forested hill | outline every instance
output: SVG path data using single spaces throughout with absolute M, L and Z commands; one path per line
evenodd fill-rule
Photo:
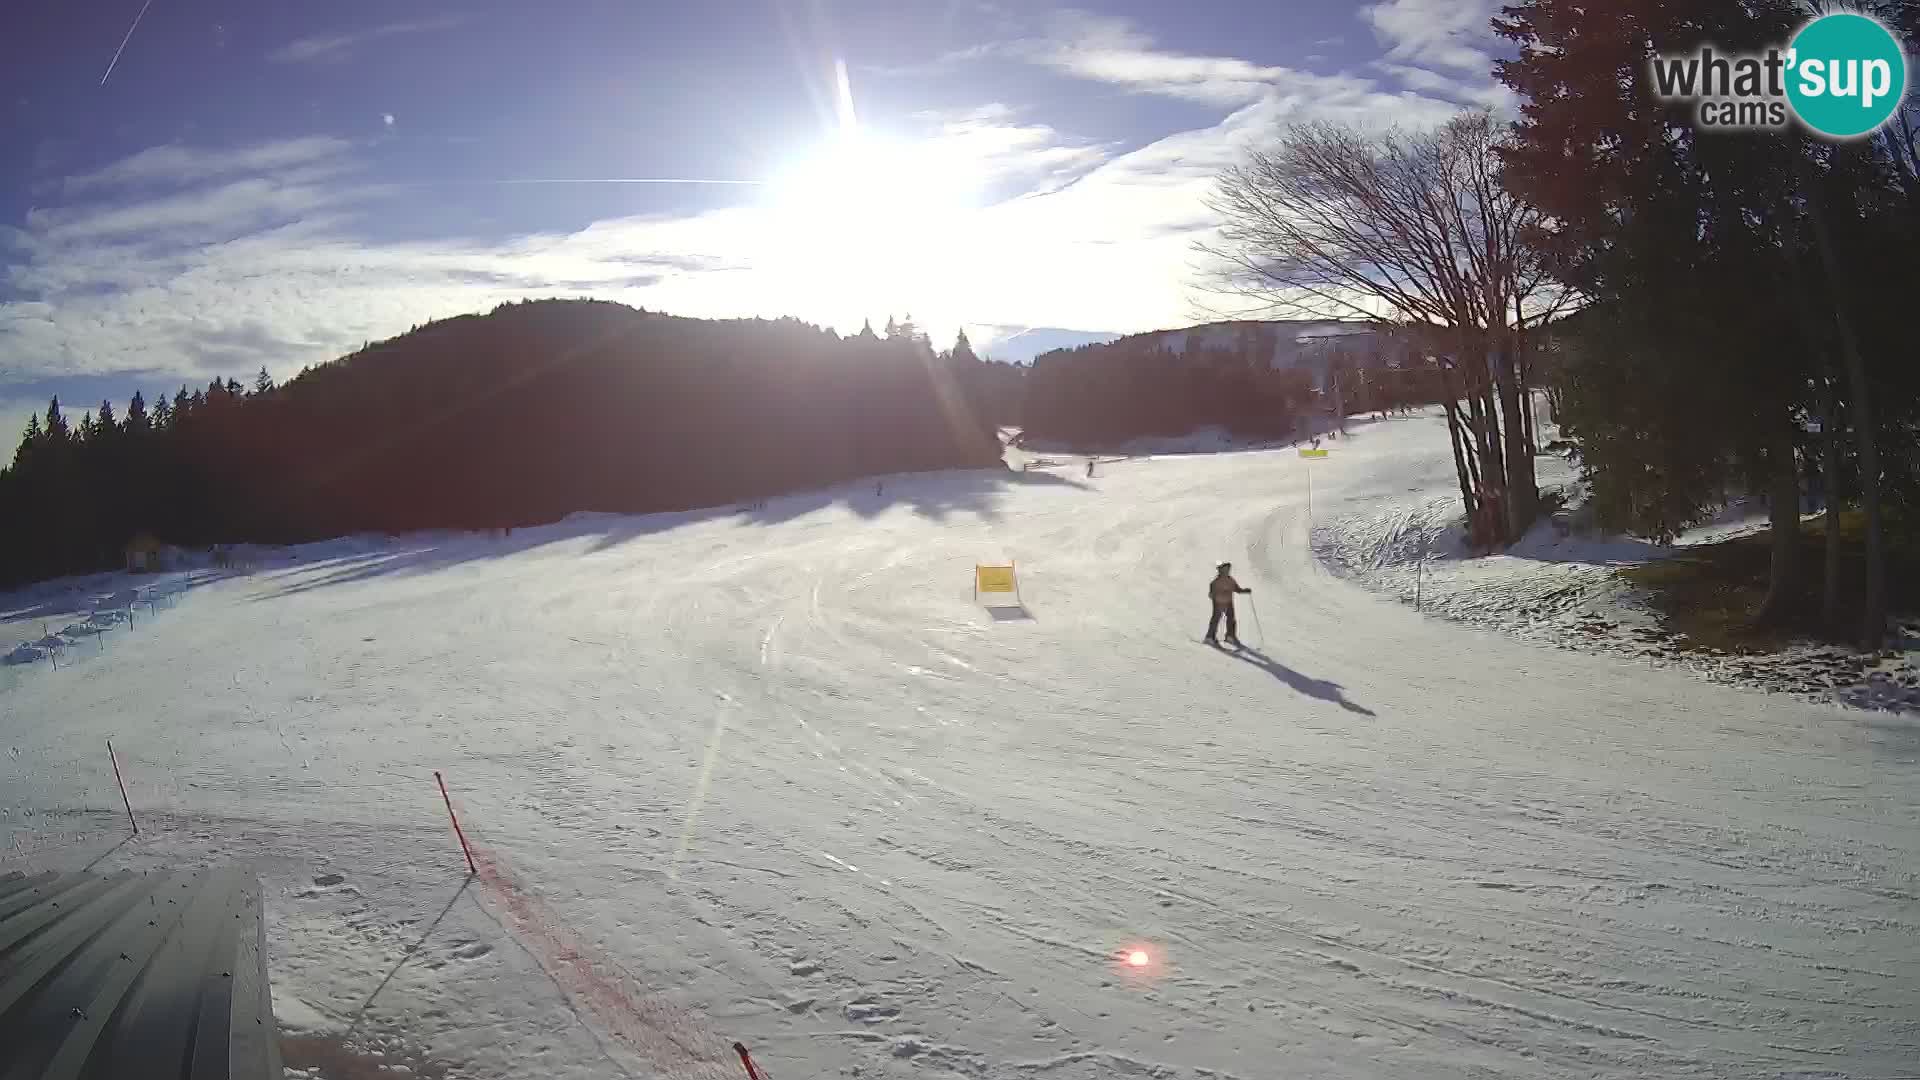
M 1279 436 L 1289 431 L 1312 393 L 1309 381 L 1293 372 L 1276 372 L 1239 349 L 1199 347 L 1180 352 L 1169 349 L 1157 335 L 1136 335 L 1109 342 L 1050 352 L 1036 357 L 1025 380 L 1022 420 L 1026 435 L 1091 449 L 1110 446 L 1143 436 L 1174 436 L 1213 424 L 1246 436 Z
M 910 326 L 846 338 L 793 320 L 710 321 L 669 316 L 596 301 L 536 301 L 429 324 L 273 385 L 264 372 L 249 389 L 230 381 L 119 410 L 107 402 L 77 421 L 56 406 L 30 424 L 12 469 L 0 473 L 0 501 L 13 525 L 0 540 L 0 576 L 13 581 L 116 564 L 128 539 L 143 531 L 185 546 L 227 541 L 294 542 L 366 530 L 491 527 L 549 521 L 578 510 L 646 512 L 712 505 L 883 472 L 998 465 L 1000 453 L 987 403 L 997 366 L 979 362 L 965 342 L 939 354 Z

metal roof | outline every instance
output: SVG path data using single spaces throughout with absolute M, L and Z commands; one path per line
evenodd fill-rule
M 183 872 L 23 875 L 16 871 L 0 877 L 0 1080 L 117 1080 L 121 1078 L 209 1080 L 279 1080 L 283 1074 L 266 970 L 259 884 L 254 877 L 230 866 Z

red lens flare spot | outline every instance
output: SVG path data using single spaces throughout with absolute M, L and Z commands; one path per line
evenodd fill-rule
M 1135 968 L 1145 968 L 1151 963 L 1151 956 L 1144 950 L 1135 949 L 1128 952 L 1125 959 L 1128 966 Z

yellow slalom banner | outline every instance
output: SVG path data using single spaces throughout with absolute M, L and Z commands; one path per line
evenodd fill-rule
M 1014 566 L 980 565 L 976 567 L 976 592 L 1016 592 Z
M 975 600 L 982 594 L 1018 594 L 1017 572 L 1012 562 L 1004 565 L 990 564 L 975 564 Z
M 1327 458 L 1329 454 L 1329 449 L 1317 449 L 1299 448 L 1298 455 L 1302 458 Z

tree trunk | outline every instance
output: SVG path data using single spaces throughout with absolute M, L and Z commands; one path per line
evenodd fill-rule
M 1789 216 L 1782 286 L 1784 294 L 1793 297 L 1795 318 L 1806 349 L 1819 357 L 1818 389 L 1821 414 L 1821 457 L 1819 469 L 1824 515 L 1824 549 L 1821 608 L 1821 624 L 1830 632 L 1840 628 L 1839 590 L 1840 550 L 1838 494 L 1841 427 L 1837 397 L 1837 379 L 1830 350 L 1811 301 L 1811 295 L 1800 262 L 1800 216 Z M 1807 160 L 1804 150 L 1796 150 L 1796 184 L 1806 190 Z
M 1449 430 L 1449 439 L 1463 502 L 1463 508 L 1470 522 L 1476 510 L 1476 502 L 1463 445 L 1465 440 L 1458 414 L 1458 403 L 1454 400 L 1448 400 L 1444 404 Z
M 1528 451 L 1528 457 L 1530 462 L 1536 457 L 1538 448 L 1538 424 L 1534 402 L 1534 394 L 1529 390 L 1525 390 L 1524 373 L 1523 369 L 1522 417 L 1525 425 L 1525 440 Z
M 1519 347 L 1519 366 L 1522 397 L 1522 412 L 1526 427 L 1526 443 L 1530 465 L 1536 459 L 1539 446 L 1538 431 L 1538 418 L 1536 413 L 1534 388 L 1532 384 L 1534 372 L 1532 351 L 1523 339 Z
M 1836 388 L 1830 373 L 1821 379 L 1822 437 L 1821 477 L 1824 500 L 1824 557 L 1821 616 L 1823 625 L 1832 631 L 1840 626 L 1839 576 L 1840 572 L 1839 469 L 1841 434 Z M 1830 358 L 1823 366 L 1831 368 Z
M 1769 482 L 1768 497 L 1771 539 L 1771 549 L 1768 591 L 1753 621 L 1759 625 L 1782 625 L 1790 620 L 1799 582 L 1799 560 L 1800 538 L 1799 521 L 1800 499 L 1799 476 L 1793 442 L 1793 426 L 1789 416 L 1782 412 L 1775 424 L 1775 431 L 1767 451 Z
M 1503 471 L 1500 462 L 1496 403 L 1487 367 L 1486 349 L 1475 350 L 1470 344 L 1466 354 L 1471 358 L 1463 365 L 1464 381 L 1467 396 L 1469 428 L 1473 435 L 1475 451 L 1483 477 L 1501 478 Z
M 1490 380 L 1483 388 L 1479 409 L 1482 420 L 1482 457 L 1480 476 L 1482 483 L 1500 502 L 1503 507 L 1510 502 L 1506 489 L 1508 480 L 1506 466 L 1501 418 L 1497 405 L 1495 388 Z M 1503 513 L 1496 523 L 1497 535 L 1490 538 L 1490 542 L 1509 542 L 1516 537 L 1508 535 L 1508 520 Z
M 1472 430 L 1466 416 L 1462 413 L 1460 435 L 1461 451 L 1466 465 L 1467 477 L 1473 497 L 1473 506 L 1468 509 L 1477 509 L 1485 489 L 1480 470 L 1480 460 L 1473 441 Z
M 1517 541 L 1532 523 L 1536 513 L 1538 494 L 1532 463 L 1528 450 L 1528 437 L 1524 420 L 1521 389 L 1518 385 L 1517 359 L 1513 342 L 1503 335 L 1496 353 L 1496 382 L 1504 415 L 1505 525 L 1509 541 Z
M 1885 642 L 1887 616 L 1880 497 L 1880 473 L 1877 457 L 1877 435 L 1871 407 L 1871 384 L 1851 319 L 1845 311 L 1844 298 L 1846 290 L 1832 245 L 1820 196 L 1809 191 L 1809 212 L 1819 255 L 1829 281 L 1835 321 L 1848 380 L 1852 420 L 1859 457 L 1862 508 L 1866 521 L 1866 569 L 1859 642 L 1862 649 L 1877 652 Z

